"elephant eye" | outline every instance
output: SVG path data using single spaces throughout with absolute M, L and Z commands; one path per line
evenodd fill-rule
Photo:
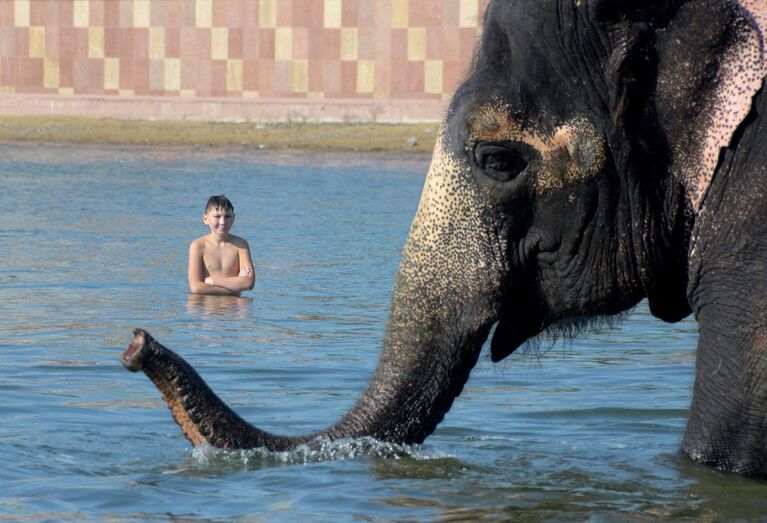
M 512 180 L 525 170 L 536 153 L 530 145 L 521 142 L 495 143 L 479 142 L 474 149 L 474 162 L 486 175 L 498 181 L 503 182 Z

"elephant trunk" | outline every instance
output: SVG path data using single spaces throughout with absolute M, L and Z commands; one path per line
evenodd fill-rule
M 245 448 L 266 447 L 271 450 L 283 450 L 301 443 L 262 431 L 246 422 L 224 403 L 209 387 L 191 365 L 175 353 L 162 345 L 144 330 L 137 328 L 134 332 L 134 340 L 124 352 L 122 358 L 123 365 L 132 372 L 143 371 L 158 389 L 185 435 L 195 445 L 206 443 L 219 448 Z
M 184 360 L 155 341 L 145 331 L 137 330 L 134 341 L 123 354 L 123 363 L 131 371 L 143 370 L 159 389 L 184 433 L 194 444 L 205 443 L 224 448 L 245 448 L 262 447 L 276 451 L 290 449 L 319 437 L 335 439 L 369 437 L 384 441 L 405 444 L 422 442 L 443 418 L 462 389 L 493 323 L 497 320 L 502 275 L 501 246 L 486 231 L 492 230 L 485 222 L 483 206 L 476 185 L 467 169 L 446 155 L 439 139 L 418 210 L 409 234 L 393 295 L 383 347 L 377 367 L 366 389 L 354 407 L 335 425 L 314 434 L 290 438 L 270 434 L 248 424 L 223 403 Z
M 487 337 L 491 324 L 486 314 L 477 314 L 483 307 L 475 307 L 472 300 L 450 302 L 448 295 L 442 303 L 430 302 L 418 288 L 413 288 L 408 276 L 401 271 L 395 291 L 383 347 L 376 370 L 367 387 L 355 406 L 335 425 L 326 431 L 331 438 L 371 436 L 379 440 L 406 444 L 422 442 L 440 423 L 463 388 L 478 358 L 482 344 Z M 425 311 L 437 311 L 433 315 Z
M 217 396 L 188 362 L 156 341 L 149 333 L 140 329 L 134 330 L 134 339 L 122 356 L 123 366 L 132 371 L 143 371 L 157 387 L 183 432 L 194 445 L 205 443 L 220 448 L 247 448 L 264 447 L 272 451 L 285 451 L 323 436 L 331 439 L 372 437 L 378 440 L 401 444 L 420 443 L 431 433 L 443 418 L 462 389 L 478 357 L 482 343 L 487 336 L 490 324 L 485 322 L 476 328 L 458 330 L 433 319 L 428 323 L 412 318 L 413 295 L 399 288 L 394 302 L 378 365 L 366 389 L 354 407 L 336 424 L 322 431 L 310 435 L 294 437 L 279 436 L 259 429 L 242 419 Z M 463 323 L 474 324 L 471 311 L 463 311 Z

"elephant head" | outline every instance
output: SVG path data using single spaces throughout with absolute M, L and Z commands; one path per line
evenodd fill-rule
M 320 436 L 334 438 L 367 436 L 399 443 L 421 442 L 434 430 L 462 389 L 492 328 L 491 357 L 497 362 L 540 333 L 575 333 L 598 320 L 621 313 L 647 297 L 653 315 L 673 323 L 694 312 L 701 328 L 695 396 L 683 447 L 693 458 L 720 468 L 755 475 L 767 475 L 767 324 L 762 311 L 767 303 L 767 222 L 761 215 L 767 196 L 759 176 L 767 174 L 765 155 L 754 152 L 767 150 L 767 100 L 760 90 L 765 73 L 763 34 L 767 5 L 763 0 L 676 1 L 610 0 L 492 0 L 485 14 L 483 35 L 470 73 L 454 95 L 438 138 L 418 209 L 408 237 L 392 297 L 390 315 L 377 369 L 357 403 L 337 424 L 315 434 L 292 438 L 271 435 L 246 423 L 222 403 L 187 363 L 140 330 L 122 358 L 129 370 L 144 370 L 160 389 L 187 436 L 194 443 L 206 442 L 220 447 L 287 449 Z

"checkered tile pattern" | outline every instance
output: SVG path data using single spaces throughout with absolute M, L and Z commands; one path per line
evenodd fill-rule
M 447 100 L 469 67 L 487 0 L 0 0 L 0 93 L 24 93 L 52 95 L 191 97 L 405 100 L 422 99 Z

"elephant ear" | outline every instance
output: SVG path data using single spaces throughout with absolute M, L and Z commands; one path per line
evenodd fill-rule
M 767 28 L 767 3 L 763 0 L 731 0 L 724 2 L 688 2 L 679 7 L 662 32 L 657 30 L 655 46 L 658 57 L 656 100 L 657 114 L 669 144 L 673 174 L 683 185 L 695 213 L 700 212 L 708 188 L 714 175 L 722 148 L 730 146 L 736 132 L 751 110 L 754 95 L 758 92 L 767 73 L 764 39 Z
M 591 0 L 588 4 L 589 19 L 614 23 L 619 21 L 644 22 L 654 24 L 660 23 L 670 17 L 683 0 Z
M 651 101 L 656 86 L 658 61 L 655 46 L 655 35 L 658 29 L 666 26 L 683 0 L 591 0 L 584 4 L 579 2 L 588 12 L 588 17 L 602 27 L 608 36 L 610 50 L 603 68 L 605 78 L 608 107 L 615 127 L 634 143 L 658 141 L 657 132 L 653 127 L 656 120 Z M 656 144 L 655 150 L 663 149 L 664 145 Z

